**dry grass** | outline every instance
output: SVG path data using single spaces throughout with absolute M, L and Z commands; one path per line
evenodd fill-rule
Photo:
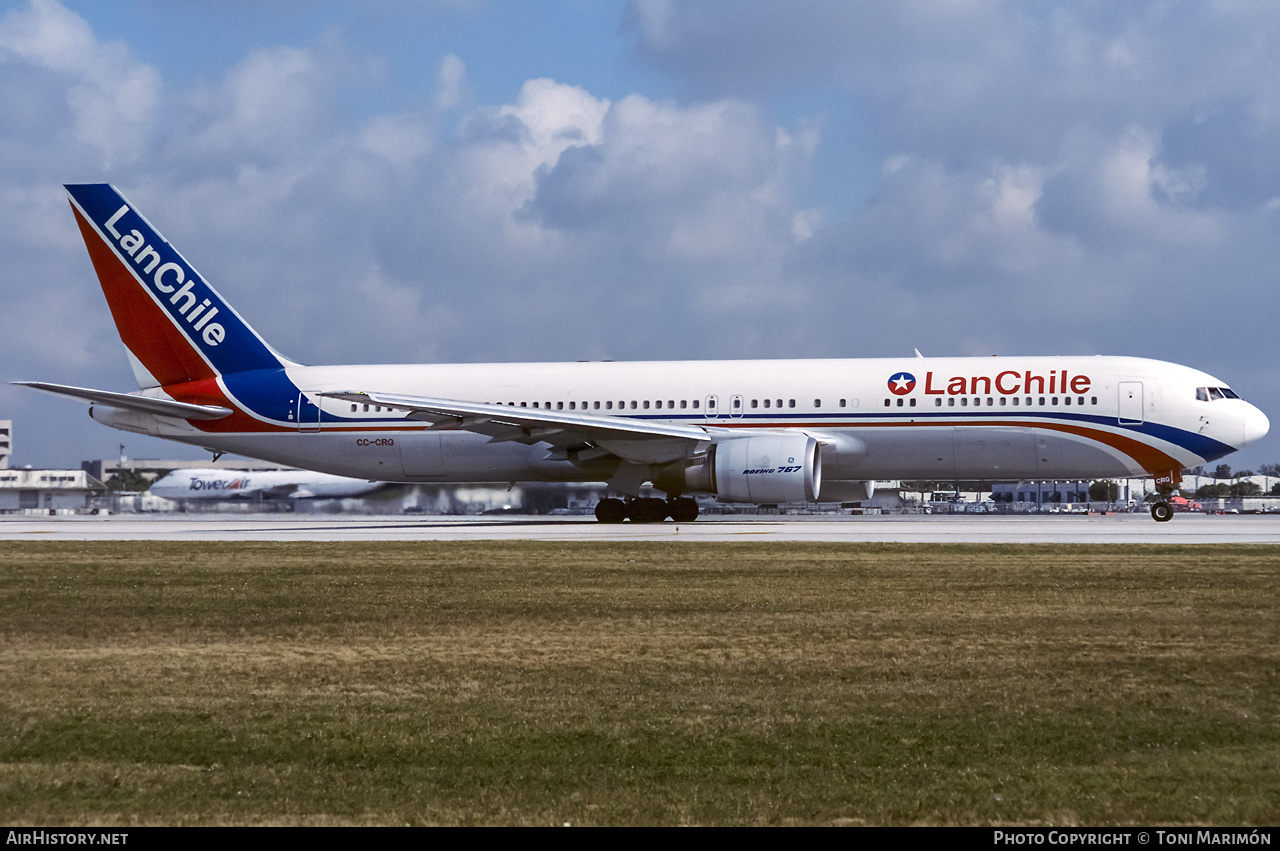
M 1089 823 L 1276 824 L 1280 817 L 1280 551 L 1266 547 L 1128 547 L 741 545 L 735 544 L 0 544 L 0 820 L 12 824 L 94 824 Z

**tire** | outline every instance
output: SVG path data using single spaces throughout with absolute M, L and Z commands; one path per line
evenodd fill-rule
M 668 501 L 671 518 L 677 523 L 686 523 L 693 522 L 699 515 L 699 507 L 693 498 L 685 497 Z
M 599 501 L 595 509 L 595 516 L 599 523 L 621 523 L 627 517 L 627 509 L 625 504 L 621 499 L 607 498 Z
M 634 500 L 627 504 L 627 514 L 632 523 L 661 523 L 668 515 L 667 503 L 664 499 L 650 498 L 643 498 Z
M 1167 522 L 1172 518 L 1173 512 L 1171 506 L 1165 502 L 1157 502 L 1152 505 L 1151 510 L 1151 514 L 1154 520 L 1158 522 Z

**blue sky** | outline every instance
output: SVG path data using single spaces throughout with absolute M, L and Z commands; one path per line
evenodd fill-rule
M 1153 357 L 1199 366 L 1280 417 L 1280 368 L 1270 328 L 1280 305 L 1273 282 L 1280 267 L 1280 93 L 1276 63 L 1280 8 L 1258 3 L 1071 2 L 638 0 L 605 2 L 105 2 L 25 0 L 0 4 L 0 251 L 8 333 L 0 336 L 0 377 L 127 389 L 132 378 L 64 202 L 62 182 L 113 181 L 278 349 L 305 363 L 858 356 L 1112 353 Z M 75 404 L 0 387 L 0 417 L 15 419 L 15 463 L 51 467 L 114 454 L 120 435 L 92 423 Z M 189 449 L 124 435 L 130 456 L 192 455 Z M 1280 460 L 1272 438 L 1232 459 L 1237 468 Z

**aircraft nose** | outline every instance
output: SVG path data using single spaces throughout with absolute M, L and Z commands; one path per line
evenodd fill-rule
M 1262 411 L 1250 404 L 1243 418 L 1243 435 L 1242 446 L 1254 442 L 1265 436 L 1269 430 L 1269 419 Z

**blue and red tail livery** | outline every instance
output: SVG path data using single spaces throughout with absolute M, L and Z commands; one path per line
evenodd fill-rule
M 31 387 L 88 401 L 92 418 L 117 428 L 343 476 L 402 482 L 607 482 L 614 491 L 636 498 L 647 481 L 668 499 L 602 500 L 596 514 L 602 521 L 694 519 L 699 506 L 688 494 L 703 493 L 728 502 L 856 501 L 870 496 L 875 479 L 1010 481 L 1158 475 L 1175 484 L 1182 469 L 1216 460 L 1267 434 L 1268 418 L 1214 377 L 1185 366 L 1133 357 L 916 358 L 907 372 L 900 361 L 880 359 L 598 363 L 302 366 L 279 356 L 117 190 L 107 184 L 68 185 L 75 216 L 141 387 L 133 394 L 29 381 Z M 1157 520 L 1168 520 L 1171 506 L 1161 501 L 1152 511 Z
M 216 375 L 282 367 L 282 361 L 184 258 L 109 184 L 66 185 L 75 215 L 119 332 L 128 350 L 158 386 L 211 378 Z

